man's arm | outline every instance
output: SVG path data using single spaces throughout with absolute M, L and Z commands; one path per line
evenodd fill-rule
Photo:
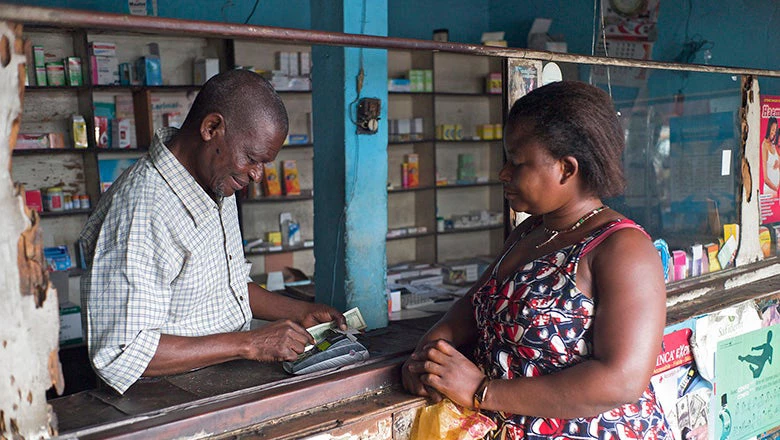
M 188 337 L 162 334 L 157 349 L 143 374 L 145 376 L 158 376 L 181 373 L 203 367 L 241 358 L 259 361 L 294 361 L 303 350 L 305 346 L 314 342 L 311 336 L 298 324 L 289 320 L 279 320 L 252 331 L 224 333 L 197 337 Z
M 282 319 L 288 319 L 306 328 L 321 323 L 335 320 L 341 329 L 346 329 L 346 324 L 344 316 L 334 308 L 326 305 L 300 301 L 277 294 L 264 289 L 251 281 L 248 285 L 250 303 L 250 307 L 255 318 L 271 321 Z

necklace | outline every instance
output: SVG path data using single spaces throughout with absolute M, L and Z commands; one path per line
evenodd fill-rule
M 581 217 L 571 226 L 565 229 L 556 230 L 545 227 L 543 228 L 545 234 L 549 235 L 549 238 L 540 244 L 534 247 L 538 249 L 547 244 L 557 237 L 558 235 L 571 232 L 577 229 L 588 220 L 603 211 L 608 208 L 606 205 L 603 205 L 587 213 Z

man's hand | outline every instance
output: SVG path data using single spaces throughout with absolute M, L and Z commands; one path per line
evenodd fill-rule
M 293 320 L 297 322 L 302 326 L 306 328 L 325 322 L 336 321 L 337 326 L 342 330 L 346 330 L 347 328 L 345 319 L 342 313 L 330 306 L 322 304 L 310 303 L 303 303 L 299 310 L 300 310 Z
M 244 358 L 259 361 L 293 361 L 304 351 L 304 347 L 315 342 L 310 334 L 298 323 L 286 319 L 269 323 L 257 329 L 245 332 L 246 338 Z

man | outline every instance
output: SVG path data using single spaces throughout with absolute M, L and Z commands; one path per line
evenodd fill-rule
M 86 307 L 85 316 L 90 357 L 99 377 L 121 394 L 141 377 L 174 374 L 239 358 L 267 361 L 294 360 L 307 344 L 313 342 L 305 327 L 335 319 L 344 329 L 344 317 L 332 307 L 293 300 L 271 293 L 248 281 L 249 268 L 244 259 L 234 194 L 250 182 L 262 179 L 262 165 L 275 159 L 287 134 L 288 122 L 284 105 L 269 83 L 253 72 L 234 70 L 213 77 L 203 86 L 180 130 L 170 128 L 158 129 L 149 152 L 118 179 L 103 196 L 81 235 L 88 267 L 82 279 L 82 302 Z M 257 329 L 248 331 L 252 317 L 274 321 Z

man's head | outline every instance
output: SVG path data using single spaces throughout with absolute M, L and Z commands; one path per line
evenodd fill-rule
M 244 187 L 252 180 L 257 181 L 262 178 L 262 165 L 275 159 L 288 132 L 288 120 L 284 104 L 268 82 L 257 74 L 246 70 L 230 70 L 213 77 L 204 85 L 195 100 L 182 126 L 181 135 L 199 145 L 187 145 L 186 148 L 196 147 L 195 159 L 188 168 L 200 185 L 213 196 L 228 197 Z

